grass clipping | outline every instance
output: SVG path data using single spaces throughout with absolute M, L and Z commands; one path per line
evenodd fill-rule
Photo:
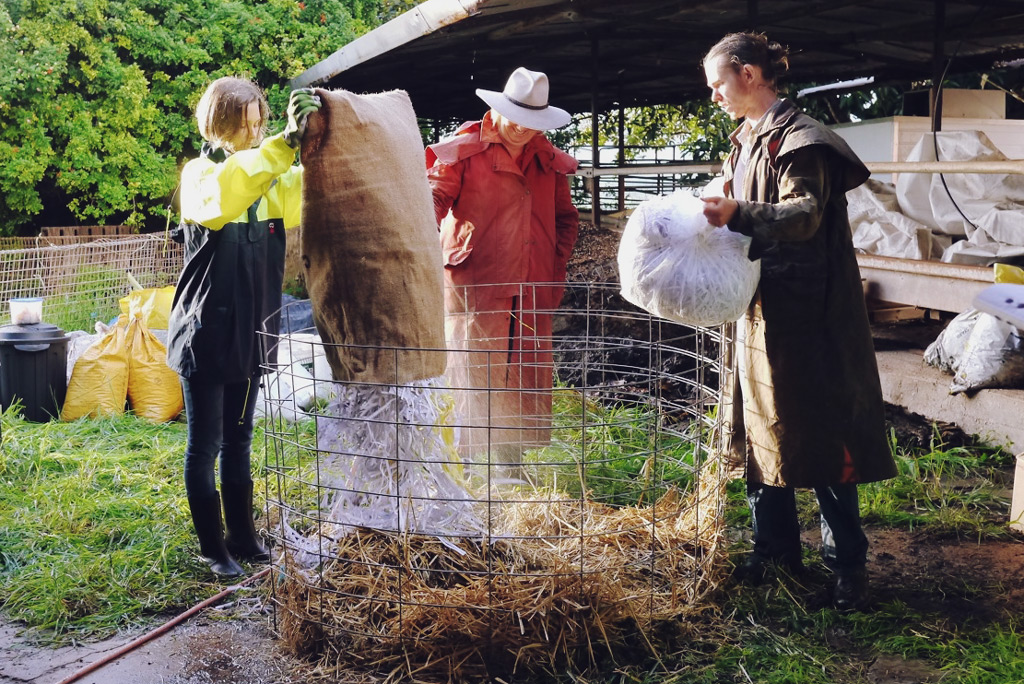
M 700 600 L 714 585 L 725 483 L 711 464 L 688 497 L 670 489 L 654 506 L 613 508 L 589 501 L 561 499 L 539 493 L 491 504 L 495 532 L 488 543 L 465 538 L 456 540 L 464 553 L 460 555 L 431 536 L 391 534 L 362 528 L 332 542 L 333 554 L 318 570 L 303 570 L 285 554 L 283 580 L 277 590 L 281 634 L 286 645 L 298 655 L 317 658 L 320 668 L 333 669 L 363 665 L 397 679 L 428 672 L 459 679 L 513 672 L 556 671 L 593 664 L 607 655 L 614 659 L 624 646 L 657 654 L 654 634 L 667 624 L 679 628 L 681 618 L 700 610 Z

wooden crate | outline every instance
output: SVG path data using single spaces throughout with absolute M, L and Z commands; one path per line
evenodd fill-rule
M 135 229 L 129 226 L 123 225 L 95 225 L 91 226 L 74 226 L 52 227 L 43 227 L 40 232 L 40 236 L 48 238 L 53 237 L 111 237 L 131 235 L 135 233 Z

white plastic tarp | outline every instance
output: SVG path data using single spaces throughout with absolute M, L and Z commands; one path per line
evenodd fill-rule
M 849 217 L 853 232 L 853 240 L 855 248 L 869 254 L 921 260 L 939 259 L 943 251 L 951 242 L 950 237 L 934 235 L 929 227 L 901 213 L 895 187 L 892 183 L 870 179 L 865 183 L 847 193 Z
M 900 173 L 896 185 L 872 180 L 848 193 L 850 219 L 855 247 L 865 253 L 913 259 L 940 259 L 946 262 L 988 265 L 997 261 L 1010 262 L 1024 258 L 1024 176 L 1013 174 L 982 174 L 960 173 L 930 174 Z M 905 161 L 936 161 L 936 149 L 940 161 L 1003 161 L 1008 159 L 982 131 L 950 131 L 924 134 Z
M 903 214 L 929 227 L 939 234 L 967 238 L 955 242 L 944 250 L 942 260 L 948 262 L 988 264 L 998 260 L 1004 261 L 1024 256 L 1024 176 L 1013 174 L 987 174 L 953 173 L 938 174 L 900 173 L 896 185 L 896 192 Z M 1008 159 L 982 131 L 946 131 L 933 134 L 925 134 L 909 154 L 908 161 L 1003 161 Z

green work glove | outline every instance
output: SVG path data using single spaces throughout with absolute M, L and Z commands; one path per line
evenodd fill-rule
M 315 95 L 313 90 L 308 88 L 291 91 L 287 112 L 287 122 L 284 132 L 284 139 L 290 147 L 297 148 L 305 131 L 308 116 L 321 108 L 321 99 Z

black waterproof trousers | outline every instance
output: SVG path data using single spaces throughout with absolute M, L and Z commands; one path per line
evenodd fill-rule
M 186 491 L 189 496 L 207 497 L 216 493 L 215 462 L 219 459 L 220 484 L 224 490 L 240 491 L 251 485 L 250 455 L 253 429 L 253 419 L 259 384 L 259 376 L 243 382 L 224 384 L 202 382 L 182 378 L 182 384 L 188 431 L 184 470 Z
M 854 571 L 865 566 L 868 543 L 860 522 L 857 484 L 842 484 L 814 488 L 821 515 L 822 556 L 826 566 L 839 573 Z M 787 563 L 799 562 L 801 555 L 800 529 L 797 514 L 795 492 L 794 488 L 769 486 L 759 483 L 748 483 L 747 496 L 753 520 L 754 553 L 772 561 Z

